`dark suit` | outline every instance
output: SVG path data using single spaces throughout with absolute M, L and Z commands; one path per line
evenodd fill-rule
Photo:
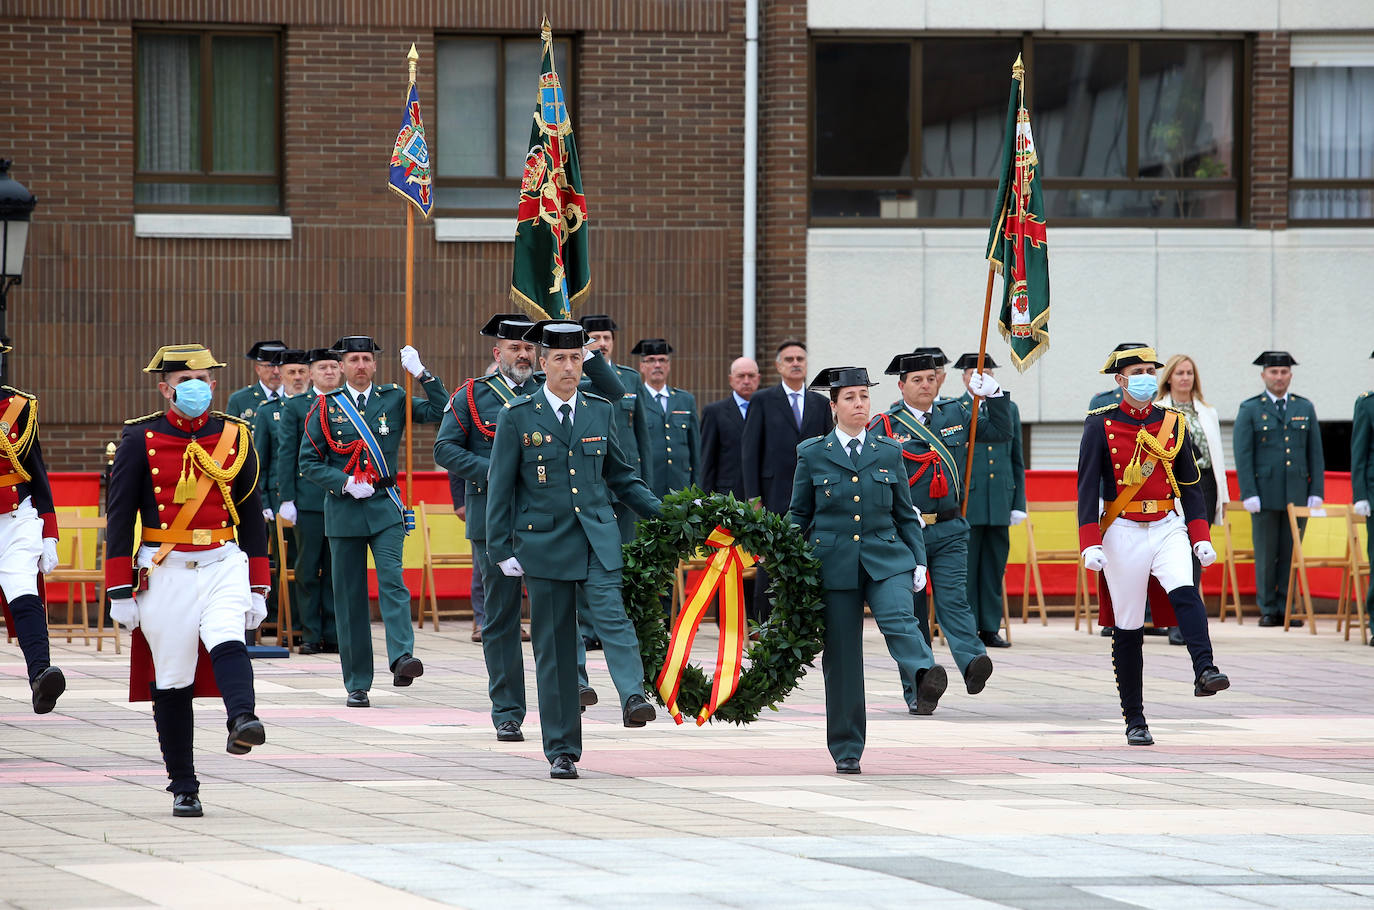
M 748 417 L 745 422 L 741 442 L 743 484 L 746 497 L 761 496 L 765 509 L 780 514 L 786 514 L 791 501 L 793 480 L 797 458 L 796 447 L 803 440 L 824 435 L 834 426 L 827 397 L 814 392 L 806 392 L 804 398 L 802 428 L 798 431 L 789 399 L 781 383 L 758 391 L 751 400 Z
M 706 406 L 702 413 L 701 430 L 702 438 L 701 487 L 708 492 L 732 493 L 739 499 L 746 498 L 741 469 L 741 443 L 745 420 L 732 392 L 729 397 Z

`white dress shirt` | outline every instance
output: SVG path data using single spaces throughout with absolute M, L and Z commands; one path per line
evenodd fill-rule
M 565 401 L 557 396 L 550 387 L 546 383 L 542 388 L 545 398 L 553 409 L 553 412 L 556 418 L 561 420 L 562 414 L 559 409 L 564 405 L 568 405 L 571 409 L 568 414 L 568 425 L 570 426 L 575 417 L 576 403 L 576 393 L 573 394 L 571 398 Z

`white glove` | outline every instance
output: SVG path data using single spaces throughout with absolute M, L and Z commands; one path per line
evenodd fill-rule
M 139 626 L 140 618 L 138 606 L 134 597 L 126 598 L 111 598 L 110 613 L 112 621 L 124 626 L 131 631 Z
M 401 348 L 399 354 L 400 363 L 404 369 L 414 377 L 419 378 L 425 371 L 417 350 L 409 344 Z
M 58 566 L 57 538 L 44 538 L 42 544 L 42 553 L 39 559 L 39 570 L 41 574 L 46 575 L 52 572 Z
M 920 527 L 923 529 L 927 527 L 927 523 L 922 512 L 913 506 Z
M 1309 496 L 1307 500 L 1307 507 L 1312 510 L 1311 517 L 1325 517 L 1326 513 L 1323 507 L 1323 499 L 1319 496 Z
M 298 517 L 298 512 L 296 507 L 294 501 L 287 501 L 280 504 L 278 511 L 278 515 L 286 521 L 294 525 Z
M 976 373 L 971 377 L 968 387 L 969 391 L 975 395 L 984 398 L 997 396 L 1001 390 L 1000 386 L 990 373 Z
M 245 630 L 252 630 L 257 628 L 265 619 L 267 615 L 267 609 L 264 595 L 255 591 L 250 593 L 250 608 L 245 615 Z
M 498 567 L 506 577 L 520 577 L 525 574 L 521 565 L 516 557 L 513 556 L 498 563 Z
M 1010 511 L 1009 522 L 1010 526 L 1015 526 L 1025 521 L 1028 516 L 1025 511 L 1017 510 L 1014 509 Z
M 262 511 L 262 514 L 265 521 L 270 522 L 274 520 L 274 514 L 272 509 L 268 508 L 264 508 Z
M 360 482 L 350 478 L 344 486 L 343 492 L 349 495 L 355 499 L 366 499 L 373 495 L 374 489 L 371 484 L 364 482 Z
M 1361 500 L 1354 503 L 1353 507 L 1353 511 L 1356 516 L 1367 518 L 1371 517 L 1371 505 L 1369 500 Z
M 1244 509 L 1249 513 L 1253 514 L 1258 513 L 1261 509 L 1261 504 L 1260 497 L 1256 496 L 1252 496 L 1243 500 L 1242 504 Z
M 1193 545 L 1193 551 L 1203 568 L 1211 566 L 1217 560 L 1217 554 L 1211 543 L 1206 541 L 1201 541 Z
M 926 587 L 928 572 L 927 566 L 921 565 L 916 567 L 913 573 L 913 591 L 921 591 Z
M 1082 555 L 1084 565 L 1089 571 L 1100 572 L 1107 566 L 1107 558 L 1103 547 L 1099 545 L 1094 545 L 1083 550 Z

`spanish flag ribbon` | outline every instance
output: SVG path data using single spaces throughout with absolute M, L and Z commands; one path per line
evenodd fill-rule
M 704 725 L 713 713 L 733 695 L 738 685 L 747 630 L 743 592 L 743 570 L 754 564 L 754 558 L 735 545 L 733 534 L 719 525 L 705 543 L 715 549 L 702 576 L 691 590 L 672 630 L 667 658 L 656 682 L 657 688 L 677 725 L 684 722 L 676 700 L 695 636 L 706 611 L 716 594 L 720 592 L 720 639 L 711 697 L 698 713 L 697 726 Z

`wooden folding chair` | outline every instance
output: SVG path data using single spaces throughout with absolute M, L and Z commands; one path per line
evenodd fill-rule
M 1337 631 L 1341 630 L 1341 621 L 1344 620 L 1345 641 L 1350 641 L 1350 616 L 1349 605 L 1352 600 L 1356 608 L 1356 617 L 1360 626 L 1361 644 L 1367 644 L 1369 635 L 1368 618 L 1366 607 L 1366 594 L 1370 581 L 1370 567 L 1367 554 L 1367 541 L 1362 538 L 1362 534 L 1367 535 L 1367 525 L 1364 519 L 1355 515 L 1352 509 L 1348 515 L 1347 529 L 1349 550 L 1351 554 L 1351 571 L 1349 577 L 1350 600 L 1345 601 L 1346 609 L 1338 612 Z
M 49 633 L 64 634 L 68 643 L 78 636 L 88 645 L 92 637 L 96 638 L 97 651 L 103 650 L 104 637 L 114 638 L 116 654 L 121 652 L 117 623 L 107 631 L 104 626 L 104 563 L 106 518 L 102 516 L 85 516 L 67 512 L 58 512 L 56 517 L 59 531 L 59 562 L 56 568 L 45 576 L 47 586 L 67 584 L 66 622 L 49 624 Z M 88 566 L 86 552 L 88 545 L 94 545 L 93 565 Z M 90 607 L 93 603 L 96 609 L 96 625 L 92 628 L 90 621 Z M 93 597 L 88 598 L 87 585 L 93 586 Z M 68 551 L 69 558 L 62 560 L 63 549 Z
M 1316 634 L 1311 585 L 1308 570 L 1315 568 L 1339 568 L 1341 572 L 1340 594 L 1337 609 L 1338 616 L 1345 608 L 1345 602 L 1352 565 L 1352 558 L 1349 534 L 1344 526 L 1348 526 L 1351 505 L 1324 505 L 1325 516 L 1312 517 L 1313 509 L 1288 504 L 1287 513 L 1293 543 L 1288 582 L 1288 593 L 1285 609 L 1284 630 L 1289 629 L 1293 613 L 1296 591 L 1300 588 L 1303 608 L 1310 635 Z M 1342 522 L 1341 551 L 1339 555 L 1313 555 L 1311 522 L 1338 519 Z M 1307 519 L 1309 540 L 1305 549 L 1298 523 L 1302 519 Z
M 1222 584 L 1219 599 L 1219 622 L 1225 622 L 1228 608 L 1234 612 L 1237 624 L 1243 624 L 1243 613 L 1238 580 L 1237 566 L 1241 561 L 1254 565 L 1255 553 L 1253 547 L 1243 548 L 1236 545 L 1233 527 L 1233 517 L 1238 519 L 1249 514 L 1240 502 L 1227 502 L 1224 507 L 1223 516 L 1224 548 L 1221 557 L 1223 561 L 1222 570 Z M 1228 589 L 1232 598 L 1228 603 Z
M 418 593 L 419 603 L 417 614 L 417 627 L 423 630 L 427 611 L 432 618 L 433 630 L 437 632 L 440 628 L 440 615 L 434 571 L 436 567 L 445 568 L 466 568 L 476 572 L 472 553 L 435 551 L 432 540 L 432 527 L 425 502 L 421 501 L 416 504 L 416 526 L 422 546 L 423 560 L 420 588 Z M 453 609 L 444 611 L 444 617 L 452 619 L 472 619 L 471 610 Z
M 1028 622 L 1032 579 L 1034 583 L 1037 609 L 1043 626 L 1048 624 L 1040 566 L 1044 564 L 1072 564 L 1076 566 L 1073 611 L 1075 631 L 1085 621 L 1089 634 L 1093 631 L 1092 595 L 1088 586 L 1087 571 L 1082 562 L 1081 555 L 1076 543 L 1077 513 L 1078 501 L 1048 501 L 1027 503 L 1028 518 L 1022 523 L 1026 534 L 1026 564 L 1023 588 L 1021 617 L 1023 624 Z M 1075 543 L 1073 548 L 1040 549 L 1035 541 L 1034 519 L 1062 518 L 1067 515 L 1074 530 Z
M 290 651 L 297 650 L 292 622 L 291 583 L 295 582 L 296 574 L 293 566 L 288 565 L 285 529 L 295 525 L 277 514 L 274 523 L 274 529 L 278 559 L 275 585 L 277 592 L 278 620 L 274 623 L 263 622 L 256 631 L 255 640 L 260 641 L 262 633 L 267 630 L 275 632 L 278 645 Z

